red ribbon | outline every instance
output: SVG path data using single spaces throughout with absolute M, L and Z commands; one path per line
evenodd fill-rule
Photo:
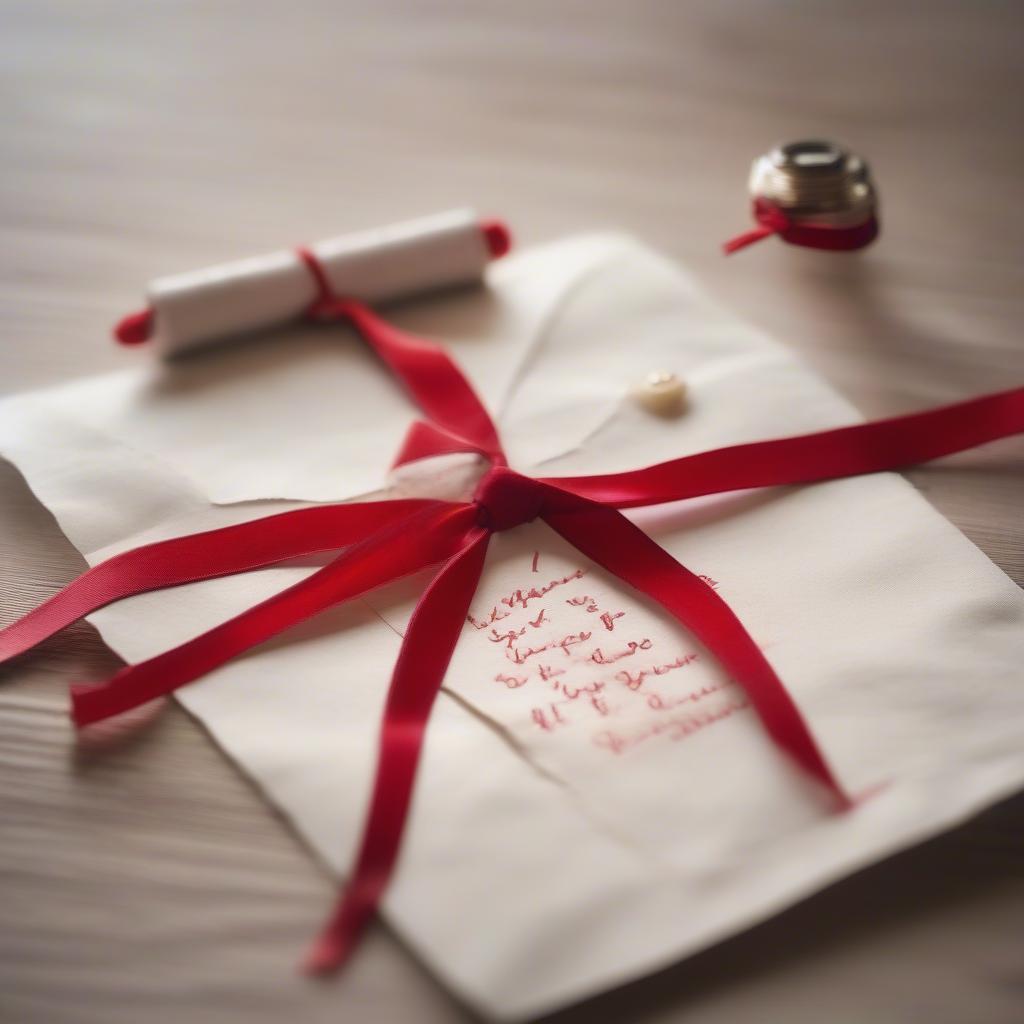
M 874 216 L 862 224 L 846 227 L 838 227 L 794 222 L 783 209 L 762 198 L 756 198 L 753 203 L 753 215 L 759 226 L 735 237 L 723 244 L 723 250 L 726 256 L 772 235 L 777 235 L 790 244 L 831 251 L 851 251 L 865 247 L 877 237 L 879 230 L 878 219 Z
M 319 319 L 350 321 L 431 419 L 412 424 L 397 463 L 453 451 L 482 453 L 492 464 L 469 503 L 413 500 L 335 504 L 297 510 L 132 549 L 93 567 L 32 612 L 0 632 L 0 662 L 21 653 L 83 616 L 132 594 L 246 571 L 312 552 L 341 551 L 331 562 L 305 579 L 190 641 L 147 661 L 126 667 L 104 683 L 71 687 L 72 713 L 77 726 L 102 720 L 167 694 L 303 619 L 428 566 L 440 565 L 415 607 L 392 676 L 383 717 L 374 786 L 355 866 L 338 904 L 305 962 L 309 971 L 324 972 L 342 965 L 378 905 L 397 861 L 426 725 L 480 578 L 490 535 L 540 518 L 594 562 L 658 603 L 712 652 L 746 693 L 773 741 L 825 789 L 839 811 L 854 804 L 833 773 L 795 703 L 756 643 L 723 600 L 618 510 L 743 489 L 797 484 L 897 469 L 1024 431 L 1024 387 L 912 415 L 793 437 L 728 447 L 617 474 L 533 479 L 509 470 L 494 424 L 462 372 L 439 346 L 396 330 L 364 306 L 333 296 L 313 256 L 302 251 L 321 291 L 309 314 Z

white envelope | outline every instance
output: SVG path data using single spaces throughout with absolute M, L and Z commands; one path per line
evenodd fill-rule
M 839 815 L 768 740 L 742 693 L 677 625 L 537 522 L 493 537 L 485 573 L 430 724 L 408 832 L 384 912 L 400 935 L 455 993 L 486 1016 L 512 1020 L 540 1014 L 661 967 L 763 919 L 847 873 L 947 828 L 1024 784 L 1024 595 L 898 475 L 880 474 L 806 487 L 724 496 L 639 512 L 633 518 L 731 604 L 785 681 L 845 787 L 862 798 L 854 811 Z M 167 371 L 156 366 L 0 402 L 0 447 L 91 563 L 143 542 L 249 519 L 287 506 L 279 499 L 342 499 L 366 492 L 465 494 L 481 467 L 469 457 L 432 460 L 385 475 L 405 428 L 417 415 L 350 333 L 339 329 L 290 331 L 226 348 Z M 522 254 L 490 269 L 490 291 L 404 307 L 400 324 L 447 341 L 496 416 L 514 468 L 551 477 L 627 469 L 718 446 L 855 422 L 858 414 L 785 350 L 705 301 L 679 270 L 627 238 L 604 236 L 570 240 Z M 334 869 L 349 866 L 366 805 L 385 690 L 418 581 L 412 580 L 330 612 L 181 690 L 180 699 Z M 91 617 L 109 644 L 130 662 L 149 658 L 310 573 L 311 564 L 291 564 L 134 598 Z M 676 419 L 654 417 L 630 396 L 632 387 L 655 368 L 674 371 L 688 382 L 690 408 Z

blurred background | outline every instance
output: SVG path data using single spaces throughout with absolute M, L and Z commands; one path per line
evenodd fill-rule
M 166 0 L 0 0 L 0 394 L 133 364 L 139 356 L 108 343 L 110 323 L 137 304 L 148 278 L 463 204 L 507 219 L 521 245 L 605 227 L 632 232 L 686 264 L 721 301 L 797 349 L 868 415 L 893 413 L 1011 385 L 1024 377 L 1021 177 L 1024 7 L 1014 2 L 717 2 L 292 0 L 288 3 Z M 115 661 L 86 626 L 22 667 L 0 692 L 0 1021 L 462 1021 L 470 1019 L 381 928 L 337 990 L 294 979 L 291 962 L 330 887 L 276 818 L 181 713 L 165 716 L 140 749 L 68 764 L 63 681 Z M 1013 1021 L 1024 1012 L 1020 800 L 954 833 L 847 881 L 760 928 L 662 975 L 560 1016 L 559 1021 Z M 855 257 L 801 251 L 772 240 L 725 260 L 719 244 L 749 225 L 746 179 L 751 160 L 779 141 L 811 136 L 838 139 L 869 159 L 881 194 L 882 241 Z M 1010 443 L 913 474 L 916 484 L 1018 582 L 1024 581 L 1022 446 Z M 0 603 L 6 621 L 70 577 L 82 564 L 9 466 L 0 465 Z

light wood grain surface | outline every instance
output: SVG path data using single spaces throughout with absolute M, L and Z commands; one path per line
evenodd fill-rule
M 1020 97 L 1023 8 L 999 3 L 555 3 L 313 2 L 26 0 L 0 3 L 0 232 L 0 393 L 132 364 L 137 357 L 107 343 L 108 324 L 135 304 L 148 277 L 464 203 L 507 216 L 524 244 L 590 228 L 626 228 L 688 264 L 717 297 L 796 348 L 868 414 L 896 413 L 1024 380 Z M 320 918 L 332 887 L 294 836 L 177 707 L 166 706 L 144 727 L 75 744 L 66 719 L 65 683 L 108 673 L 117 662 L 84 624 L 0 672 L 0 1019 L 6 1024 L 120 1024 L 130 1022 L 448 1022 L 472 1020 L 380 926 L 338 983 L 314 985 L 294 975 L 293 961 Z M 851 878 L 764 925 L 666 972 L 557 1015 L 554 1022 L 1011 1022 L 1024 1016 L 1024 801 L 995 808 L 957 831 Z M 808 135 L 837 136 L 870 157 L 883 194 L 884 239 L 860 258 L 800 252 L 770 241 L 726 262 L 716 245 L 746 224 L 744 183 L 749 160 L 776 141 Z M 912 474 L 915 483 L 1015 580 L 1024 582 L 1024 444 L 1003 442 Z M 83 566 L 12 468 L 0 462 L 0 623 L 30 608 Z

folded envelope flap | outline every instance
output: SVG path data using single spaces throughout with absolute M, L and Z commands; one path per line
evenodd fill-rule
M 666 260 L 625 236 L 606 234 L 569 239 L 528 250 L 491 267 L 489 288 L 465 290 L 391 311 L 399 326 L 443 339 L 494 414 L 514 466 L 551 472 L 612 471 L 726 443 L 765 436 L 765 417 L 797 431 L 855 418 L 855 413 L 826 388 L 817 402 L 787 394 L 788 373 L 781 373 L 771 401 L 719 401 L 714 394 L 741 376 L 755 389 L 796 362 L 790 353 L 706 299 L 690 278 Z M 300 327 L 211 349 L 167 365 L 148 361 L 138 369 L 90 378 L 0 401 L 0 452 L 17 463 L 40 498 L 52 509 L 79 502 L 91 515 L 69 519 L 73 542 L 88 555 L 211 504 L 275 500 L 341 500 L 378 491 L 389 483 L 388 469 L 416 409 L 365 347 L 344 327 Z M 690 406 L 683 417 L 663 419 L 646 412 L 632 397 L 632 387 L 654 368 L 678 372 L 691 392 Z
M 527 470 L 581 449 L 585 440 L 616 416 L 633 416 L 637 434 L 676 455 L 697 449 L 721 430 L 699 410 L 680 434 L 675 423 L 639 413 L 630 391 L 652 369 L 679 372 L 693 391 L 703 380 L 794 358 L 785 350 L 709 302 L 680 270 L 626 236 L 606 234 L 573 238 L 524 251 L 489 268 L 488 287 L 455 291 L 390 309 L 387 315 L 400 327 L 444 342 L 496 418 L 513 466 Z M 66 424 L 70 458 L 81 437 L 90 439 L 80 458 L 98 460 L 103 436 L 123 454 L 130 450 L 177 475 L 214 504 L 277 499 L 320 501 L 347 499 L 379 490 L 409 425 L 420 414 L 399 386 L 348 327 L 298 325 L 216 347 L 168 363 L 148 360 L 138 369 L 84 379 L 19 397 L 18 401 Z M 599 468 L 620 469 L 613 452 L 605 451 Z M 731 415 L 742 437 L 744 418 Z
M 164 464 L 217 504 L 269 499 L 342 500 L 381 489 L 409 424 L 420 414 L 400 386 L 347 326 L 297 325 L 214 347 L 166 363 L 147 359 L 138 369 L 84 379 L 34 393 L 21 399 L 78 427 L 95 440 L 103 436 Z M 551 325 L 575 281 L 628 244 L 614 235 L 584 237 L 545 246 L 506 259 L 490 268 L 487 287 L 455 290 L 389 309 L 386 314 L 401 328 L 440 340 L 459 363 L 488 407 L 496 414 L 517 382 L 524 362 Z M 565 451 L 576 442 L 568 436 Z
M 544 475 L 616 472 L 725 445 L 853 422 L 859 418 L 854 408 L 828 389 L 804 388 L 805 378 L 794 378 L 790 371 L 801 363 L 793 353 L 708 298 L 691 277 L 667 259 L 639 244 L 623 240 L 611 257 L 578 278 L 563 300 L 556 328 L 540 338 L 502 414 L 501 424 L 512 464 Z M 657 415 L 640 401 L 647 376 L 663 372 L 678 376 L 686 390 L 686 402 L 676 415 Z M 747 382 L 737 394 L 736 381 Z

